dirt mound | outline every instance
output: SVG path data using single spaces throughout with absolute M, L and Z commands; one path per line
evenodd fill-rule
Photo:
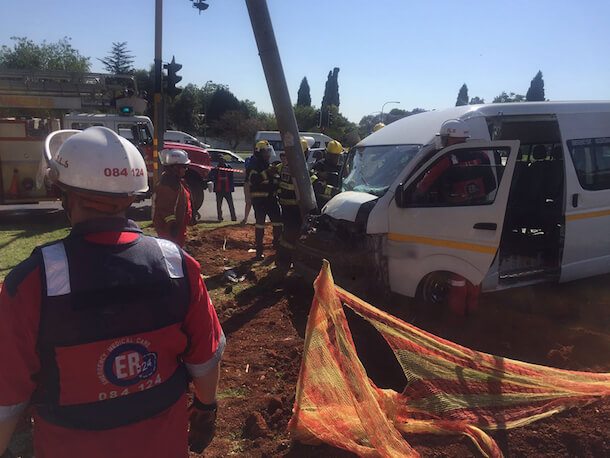
M 222 375 L 219 392 L 219 416 L 217 437 L 206 451 L 205 457 L 236 456 L 344 457 L 353 455 L 327 446 L 313 447 L 292 443 L 286 429 L 291 414 L 302 352 L 306 320 L 312 297 L 312 287 L 291 274 L 286 278 L 275 277 L 269 229 L 266 240 L 266 261 L 252 263 L 253 227 L 230 226 L 207 232 L 192 232 L 186 249 L 198 259 L 227 337 L 227 347 L 222 366 Z M 378 303 L 392 313 L 431 332 L 475 349 L 516 359 L 574 370 L 610 371 L 610 336 L 607 332 L 609 304 L 603 291 L 605 279 L 568 286 L 538 287 L 484 295 L 477 315 L 458 321 L 450 317 L 446 311 L 425 309 L 419 304 L 403 299 Z M 567 411 L 529 426 L 508 431 L 496 431 L 493 435 L 506 456 L 606 456 L 610 454 L 610 401 L 605 400 L 586 407 Z M 404 376 L 388 346 L 368 323 L 348 312 L 348 319 L 359 355 L 372 379 L 379 386 L 402 390 L 405 383 Z M 477 454 L 469 440 L 459 437 L 427 435 L 411 435 L 406 438 L 423 456 L 468 456 Z M 228 267 L 247 278 L 241 283 L 230 283 L 222 276 Z

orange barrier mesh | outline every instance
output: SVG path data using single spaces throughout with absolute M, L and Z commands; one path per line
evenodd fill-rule
M 295 440 L 312 444 L 323 442 L 368 457 L 419 456 L 400 433 L 462 434 L 471 438 L 484 456 L 499 457 L 503 454 L 493 439 L 483 430 L 506 429 L 525 425 L 573 406 L 586 404 L 610 393 L 610 375 L 561 370 L 512 360 L 474 351 L 435 336 L 377 309 L 335 285 L 326 260 L 315 283 L 315 294 L 307 326 L 303 359 L 298 382 L 293 416 L 288 426 Z M 377 388 L 369 378 L 357 355 L 343 309 L 342 303 L 372 324 L 383 336 L 392 349 L 409 383 L 402 393 Z

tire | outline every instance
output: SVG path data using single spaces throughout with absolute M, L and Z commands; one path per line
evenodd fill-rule
M 206 188 L 206 184 L 199 176 L 192 174 L 188 174 L 185 178 L 188 187 L 191 194 L 192 206 L 193 214 L 197 214 L 203 203 L 204 199 L 204 192 Z
M 421 282 L 418 288 L 418 297 L 429 305 L 443 305 L 447 303 L 450 287 L 449 283 L 450 273 L 448 272 L 434 272 L 427 275 Z

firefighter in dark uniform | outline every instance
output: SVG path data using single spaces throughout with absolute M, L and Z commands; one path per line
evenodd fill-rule
M 312 183 L 319 210 L 335 195 L 340 191 L 340 181 L 341 159 L 344 151 L 340 142 L 334 140 L 329 142 L 326 148 L 326 152 L 324 158 L 316 162 L 312 168 Z
M 12 433 L 21 415 L 31 406 L 34 418 L 34 450 L 36 457 L 55 458 L 145 457 L 149 458 L 188 457 L 188 444 L 199 453 L 214 437 L 219 363 L 226 341 L 201 276 L 199 264 L 171 241 L 143 235 L 139 227 L 124 215 L 131 204 L 148 190 L 148 176 L 143 157 L 133 144 L 106 127 L 92 127 L 84 131 L 62 130 L 54 132 L 45 140 L 45 155 L 48 166 L 47 177 L 62 190 L 63 206 L 73 227 L 68 237 L 36 248 L 32 255 L 8 273 L 0 294 L 0 387 L 0 456 L 4 453 Z M 186 396 L 189 380 L 194 384 L 196 395 L 188 412 Z
M 280 180 L 279 187 L 279 199 L 282 211 L 283 231 L 278 252 L 278 265 L 285 269 L 289 269 L 291 265 L 297 241 L 300 235 L 302 220 L 300 208 L 298 204 L 295 184 L 288 164 L 283 159 L 279 169 Z M 307 142 L 302 136 L 300 140 L 304 155 L 307 157 L 309 147 Z
M 250 188 L 250 193 L 255 214 L 255 234 L 256 260 L 260 260 L 264 259 L 264 252 L 263 245 L 265 222 L 267 215 L 271 221 L 273 229 L 273 243 L 275 248 L 278 248 L 282 230 L 281 214 L 277 196 L 279 180 L 278 170 L 278 166 L 270 166 L 269 162 L 271 154 L 271 147 L 267 141 L 262 140 L 255 145 L 254 158 L 250 164 L 250 170 L 247 178 Z

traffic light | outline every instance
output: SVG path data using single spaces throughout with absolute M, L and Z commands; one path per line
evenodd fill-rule
M 317 125 L 318 127 L 322 127 L 322 121 L 321 114 L 321 110 L 317 110 L 315 114 L 317 121 Z
M 176 87 L 176 84 L 182 80 L 181 76 L 177 75 L 177 73 L 182 67 L 182 65 L 175 62 L 175 57 L 173 56 L 171 62 L 163 66 L 167 71 L 167 79 L 166 94 L 173 98 L 182 92 L 182 89 Z
M 329 127 L 332 123 L 334 116 L 334 115 L 330 109 L 329 107 L 328 114 L 328 125 Z

